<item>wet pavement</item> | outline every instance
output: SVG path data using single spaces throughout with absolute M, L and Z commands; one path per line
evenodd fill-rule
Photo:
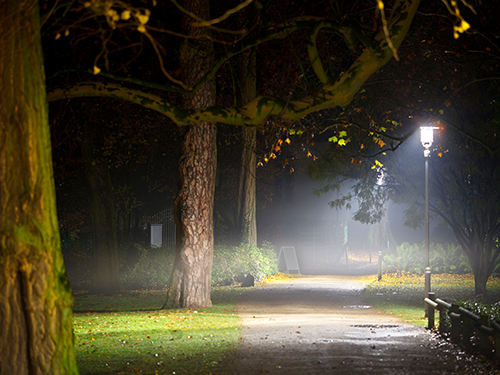
M 466 356 L 455 347 L 432 335 L 423 328 L 410 325 L 393 316 L 384 313 L 364 303 L 361 293 L 364 285 L 357 276 L 299 276 L 292 281 L 268 285 L 243 293 L 237 310 L 243 322 L 241 342 L 234 357 L 221 364 L 220 374 L 365 374 L 376 375 L 488 373 L 477 369 L 481 368 L 473 358 Z

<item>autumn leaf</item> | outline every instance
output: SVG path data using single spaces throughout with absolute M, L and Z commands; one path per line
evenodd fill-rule
M 277 144 L 275 148 L 275 152 L 281 151 L 280 150 L 280 146 L 278 145 Z
M 289 138 L 288 138 L 284 141 L 288 144 L 292 143 L 291 142 Z

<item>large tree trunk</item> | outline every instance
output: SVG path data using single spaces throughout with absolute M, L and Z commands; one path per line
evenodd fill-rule
M 114 201 L 112 185 L 107 161 L 102 157 L 96 154 L 93 144 L 94 133 L 90 129 L 86 128 L 84 132 L 86 138 L 82 141 L 81 148 L 84 159 L 87 182 L 90 198 L 90 203 L 89 207 L 92 224 L 93 244 L 94 253 L 93 260 L 93 287 L 95 291 L 104 292 L 113 292 L 120 289 L 119 263 L 118 258 L 116 231 L 116 220 L 114 206 Z M 84 126 L 92 126 L 89 123 Z
M 177 235 L 176 254 L 167 299 L 162 308 L 192 307 L 204 307 L 211 306 L 210 292 L 213 251 L 213 211 L 216 163 L 215 128 L 213 123 L 204 123 L 190 126 L 182 130 L 181 151 L 179 162 L 179 188 L 174 207 Z M 180 61 L 186 83 L 191 86 L 202 76 L 212 64 L 213 59 L 211 42 L 205 41 L 186 40 L 181 48 Z M 196 108 L 213 106 L 215 102 L 215 91 L 212 82 L 207 82 L 196 95 L 186 96 L 183 101 L 184 108 Z M 209 0 L 185 0 L 182 6 L 203 19 L 209 20 Z M 184 15 L 183 24 L 184 32 L 191 35 L 200 35 L 208 33 L 208 29 L 192 26 L 194 20 Z
M 2 0 L 0 7 L 0 194 L 0 374 L 78 374 L 74 353 L 72 327 L 72 294 L 65 272 L 57 223 L 48 119 L 48 109 L 45 87 L 37 1 Z

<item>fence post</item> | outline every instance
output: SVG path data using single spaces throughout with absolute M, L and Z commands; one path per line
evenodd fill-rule
M 471 319 L 467 316 L 463 314 L 463 325 L 462 338 L 462 342 L 465 347 L 469 347 L 471 346 L 470 337 L 472 336 L 473 332 L 473 323 Z
M 460 325 L 461 317 L 459 313 L 458 314 L 459 308 L 460 307 L 456 304 L 452 304 L 452 306 L 449 311 L 449 314 L 451 322 L 451 337 L 453 342 L 458 343 L 459 343 L 460 339 Z
M 440 304 L 438 307 L 439 313 L 439 332 L 443 337 L 447 330 L 446 327 L 446 308 Z
M 434 328 L 435 322 L 435 309 L 433 306 L 429 305 L 426 304 L 428 309 L 428 327 L 426 328 L 430 329 Z M 435 293 L 433 292 L 429 292 L 428 294 L 428 298 L 433 301 L 435 302 L 436 298 Z
M 488 341 L 489 335 L 481 330 L 479 330 L 479 334 L 480 340 L 479 338 L 480 349 L 484 351 L 488 349 Z M 488 315 L 484 314 L 481 314 L 478 324 L 484 326 L 488 327 L 489 326 L 488 319 Z
M 496 358 L 499 359 L 500 359 L 500 324 L 497 322 L 493 321 L 492 320 L 491 325 L 494 330 L 495 344 L 495 350 Z

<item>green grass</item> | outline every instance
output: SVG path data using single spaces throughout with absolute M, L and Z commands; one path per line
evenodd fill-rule
M 75 311 L 81 311 L 74 314 L 75 348 L 80 374 L 171 374 L 214 373 L 222 360 L 234 350 L 240 337 L 241 322 L 234 310 L 237 296 L 242 292 L 238 287 L 214 288 L 212 295 L 213 307 L 201 309 L 159 310 L 165 299 L 165 292 L 155 291 L 142 291 L 131 294 L 104 296 L 75 295 Z
M 363 292 L 367 301 L 375 307 L 401 318 L 407 322 L 422 326 L 426 325 L 427 321 L 424 317 L 424 276 L 404 273 L 396 273 L 394 274 L 384 274 L 382 280 L 377 282 L 377 276 L 372 276 L 368 277 L 369 283 Z M 436 293 L 436 297 L 457 300 L 466 300 L 472 298 L 474 294 L 474 279 L 473 275 L 436 274 L 432 276 L 432 290 Z M 500 278 L 495 278 L 491 277 L 487 283 L 488 296 L 484 302 L 494 302 L 500 300 Z

